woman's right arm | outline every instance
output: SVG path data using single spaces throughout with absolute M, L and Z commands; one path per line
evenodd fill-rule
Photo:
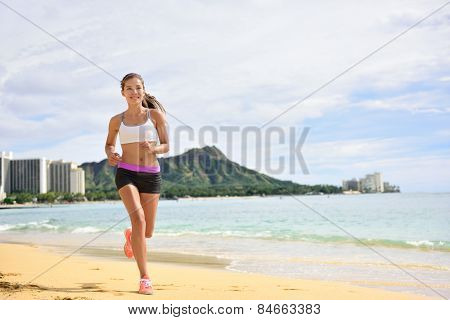
M 115 116 L 110 119 L 109 125 L 108 134 L 105 146 L 105 152 L 107 156 L 108 162 L 111 166 L 116 166 L 121 159 L 122 159 L 118 153 L 115 153 L 115 148 L 116 140 L 120 124 L 120 119 L 116 116 Z

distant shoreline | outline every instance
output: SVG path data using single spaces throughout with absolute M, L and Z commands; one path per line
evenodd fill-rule
M 4 204 L 0 205 L 0 210 L 3 209 L 11 209 L 30 208 L 43 208 L 57 206 L 61 205 L 82 204 L 103 203 L 110 203 L 123 202 L 120 200 L 106 200 L 104 201 L 87 201 L 60 203 L 36 203 L 14 204 Z
M 31 208 L 43 208 L 56 206 L 63 205 L 84 204 L 107 203 L 118 203 L 118 202 L 122 203 L 122 200 L 95 200 L 93 201 L 83 201 L 71 202 L 51 203 L 53 204 L 47 203 L 37 203 L 15 204 L 0 204 L 0 209 L 10 209 Z M 189 200 L 200 200 L 217 199 L 240 198 L 261 198 L 261 196 L 217 196 L 215 197 L 182 197 L 175 199 L 169 199 L 161 198 L 160 200 L 166 201 Z M 270 197 L 270 195 L 265 197 Z
M 106 203 L 113 203 L 122 202 L 122 200 L 104 200 L 82 201 L 67 202 L 49 203 L 36 203 L 14 204 L 0 204 L 0 209 L 9 209 L 32 208 L 43 208 L 57 206 L 62 205 L 83 204 Z M 285 197 L 290 195 L 288 194 L 268 194 L 270 195 L 259 196 L 261 195 L 241 196 L 222 196 L 200 197 L 194 197 L 190 196 L 186 197 L 180 197 L 173 199 L 164 198 L 160 198 L 160 200 L 167 201 L 190 200 L 194 201 L 195 200 L 223 199 L 251 199 L 269 197 Z M 333 194 L 295 194 L 295 196 L 326 196 L 347 195 L 388 194 L 392 193 L 335 193 Z

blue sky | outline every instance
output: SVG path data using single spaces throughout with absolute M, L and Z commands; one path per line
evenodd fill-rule
M 49 1 L 31 6 L 25 1 L 4 2 L 97 65 L 93 65 L 5 6 L 0 6 L 2 48 L 0 55 L 0 151 L 13 151 L 15 158 L 43 157 L 78 162 L 99 161 L 105 158 L 104 147 L 109 119 L 126 108 L 117 79 L 130 72 L 140 73 L 146 81 L 146 89 L 167 107 L 172 147 L 168 156 L 180 153 L 189 148 L 214 143 L 234 161 L 281 179 L 311 184 L 321 183 L 340 184 L 343 179 L 362 176 L 377 171 L 383 173 L 385 180 L 398 185 L 405 191 L 450 192 L 450 112 L 450 5 L 399 38 L 302 103 L 272 122 L 269 127 L 288 133 L 290 128 L 311 128 L 301 152 L 311 174 L 303 174 L 297 161 L 295 172 L 270 173 L 266 166 L 256 167 L 259 155 L 265 155 L 276 165 L 279 158 L 289 159 L 289 143 L 274 143 L 260 151 L 252 138 L 244 139 L 245 128 L 261 126 L 443 4 L 439 1 L 364 1 L 305 3 L 294 1 L 229 1 L 211 3 L 202 1 L 138 1 L 131 3 Z M 194 138 L 175 134 L 181 125 L 178 119 L 194 128 Z M 216 128 L 219 134 L 216 143 L 208 135 L 200 136 L 206 125 Z M 219 128 L 225 125 L 238 127 L 230 140 Z

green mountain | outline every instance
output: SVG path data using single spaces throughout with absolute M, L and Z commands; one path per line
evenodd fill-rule
M 229 160 L 219 149 L 214 146 L 207 146 L 203 148 L 194 148 L 178 156 L 163 159 L 161 166 L 165 179 L 173 183 L 195 186 L 239 185 L 272 184 L 281 182 L 281 181 L 249 169 Z
M 265 194 L 285 194 L 290 193 L 301 194 L 312 192 L 337 193 L 341 190 L 334 186 L 312 186 L 302 185 L 288 181 L 282 181 L 249 169 L 229 160 L 216 146 L 206 146 L 202 148 L 193 148 L 180 155 L 159 159 L 163 181 L 161 193 L 163 197 L 189 196 L 242 195 Z M 103 191 L 115 191 L 114 179 L 116 168 L 109 165 L 106 159 L 98 163 L 94 162 L 84 163 L 80 166 L 85 170 L 86 192 Z

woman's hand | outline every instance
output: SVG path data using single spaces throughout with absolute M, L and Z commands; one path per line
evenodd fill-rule
M 122 157 L 117 153 L 110 153 L 108 157 L 108 162 L 111 166 L 115 166 L 119 163 L 118 162 L 122 160 Z
M 156 141 L 143 141 L 145 142 L 140 142 L 140 147 L 145 150 L 143 151 L 153 154 L 157 153 L 156 152 L 155 148 L 156 146 Z

